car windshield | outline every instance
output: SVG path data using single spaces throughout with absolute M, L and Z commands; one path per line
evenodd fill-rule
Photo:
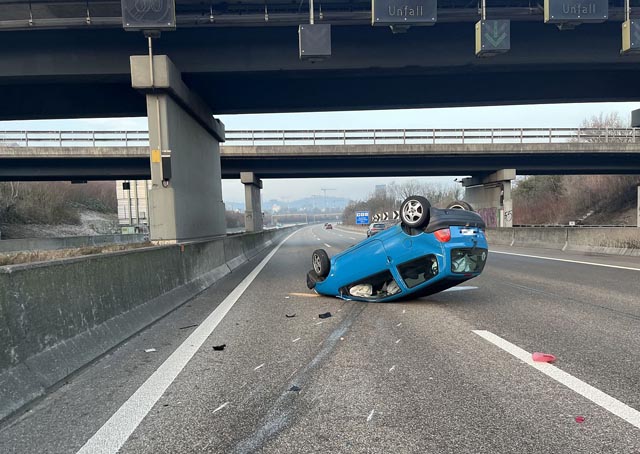
M 425 282 L 438 274 L 438 265 L 437 258 L 432 254 L 398 265 L 397 268 L 407 287 L 412 288 Z

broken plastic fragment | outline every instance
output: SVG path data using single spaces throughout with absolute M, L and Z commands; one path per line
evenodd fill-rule
M 227 344 L 221 344 L 223 345 L 213 346 L 213 350 L 217 351 L 221 351 L 225 349 L 226 345 Z
M 302 389 L 301 388 L 295 385 L 294 385 L 287 391 L 294 392 L 298 392 Z
M 286 314 L 284 315 L 288 318 L 292 318 L 296 316 L 296 313 L 292 313 L 294 314 Z
M 586 419 L 582 416 L 576 416 L 575 419 L 576 422 L 579 423 L 583 423 L 585 420 Z
M 147 353 L 156 352 L 156 349 L 154 348 L 148 348 L 150 349 L 145 349 L 146 354 Z
M 533 352 L 532 357 L 533 361 L 540 362 L 553 363 L 556 359 L 555 355 L 545 353 L 537 352 Z
M 319 318 L 321 319 L 325 319 L 333 316 L 332 315 L 330 312 L 325 312 L 327 313 L 319 314 Z
M 181 330 L 187 329 L 191 328 L 196 327 L 199 325 L 197 324 L 192 324 L 190 325 L 185 326 L 178 328 Z

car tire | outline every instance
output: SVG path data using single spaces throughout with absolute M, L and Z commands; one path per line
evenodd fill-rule
M 425 197 L 419 196 L 410 196 L 405 199 L 401 205 L 400 216 L 402 223 L 408 227 L 415 228 L 419 228 L 427 225 L 430 217 L 430 202 Z
M 459 209 L 467 211 L 474 211 L 472 207 L 468 202 L 462 201 L 457 200 L 450 203 L 446 206 L 446 209 Z
M 312 258 L 312 263 L 313 269 L 318 276 L 318 277 L 322 278 L 326 277 L 329 273 L 330 267 L 330 260 L 328 255 L 325 250 L 321 249 L 313 251 Z

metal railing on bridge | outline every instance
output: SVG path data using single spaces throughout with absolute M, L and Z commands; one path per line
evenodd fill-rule
M 227 130 L 225 146 L 280 146 L 325 145 L 402 144 L 488 144 L 577 143 L 640 143 L 640 128 L 495 128 L 489 129 L 476 128 L 472 129 L 339 129 L 317 130 Z M 147 131 L 99 131 L 0 131 L 0 146 L 29 147 L 113 147 L 145 146 L 149 144 Z

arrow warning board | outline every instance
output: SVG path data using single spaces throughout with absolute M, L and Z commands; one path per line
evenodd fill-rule
M 510 49 L 510 20 L 482 20 L 476 23 L 476 55 L 479 57 L 485 57 L 492 56 L 508 52 Z

